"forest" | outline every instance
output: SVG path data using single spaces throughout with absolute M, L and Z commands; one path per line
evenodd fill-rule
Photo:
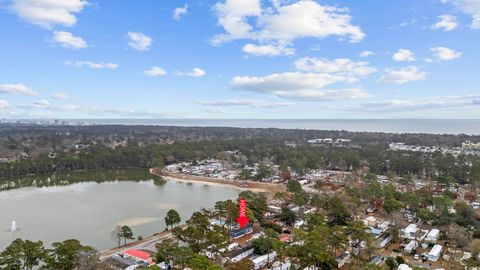
M 351 139 L 359 147 L 312 146 L 304 143 L 303 139 L 311 138 L 316 131 L 268 130 L 232 129 L 226 128 L 222 134 L 232 134 L 243 133 L 237 137 L 233 136 L 213 140 L 199 139 L 208 131 L 215 136 L 217 128 L 208 129 L 198 128 L 201 132 L 193 131 L 197 128 L 179 128 L 178 133 L 172 132 L 178 128 L 167 128 L 173 141 L 169 143 L 149 142 L 145 140 L 145 134 L 130 138 L 123 144 L 113 147 L 100 140 L 94 140 L 88 134 L 95 132 L 88 127 L 84 133 L 80 133 L 84 140 L 89 146 L 81 150 L 69 150 L 61 143 L 56 144 L 56 149 L 63 148 L 63 152 L 57 150 L 55 158 L 42 154 L 9 162 L 0 163 L 0 178 L 7 179 L 20 176 L 83 170 L 138 168 L 160 167 L 176 162 L 197 160 L 217 157 L 219 152 L 235 150 L 243 155 L 244 159 L 233 162 L 256 163 L 268 163 L 281 165 L 301 174 L 313 169 L 327 169 L 348 171 L 365 170 L 371 173 L 386 175 L 427 177 L 427 178 L 460 183 L 464 183 L 480 181 L 480 160 L 478 156 L 466 155 L 453 156 L 448 154 L 393 151 L 387 150 L 387 144 L 391 138 L 404 137 L 405 142 L 416 140 L 421 144 L 430 137 L 435 141 L 449 141 L 454 144 L 463 140 L 463 136 L 414 134 L 412 135 L 345 133 L 342 137 Z M 34 142 L 47 135 L 52 128 L 46 126 L 42 131 L 23 130 L 30 135 L 19 135 L 19 128 L 14 128 L 10 136 L 3 139 L 3 143 L 17 136 L 26 137 L 21 140 Z M 183 137 L 193 133 L 198 136 L 196 140 L 177 140 L 172 138 Z M 133 127 L 116 127 L 124 132 L 129 131 L 133 134 L 140 132 Z M 298 144 L 293 147 L 285 142 L 291 140 L 299 140 Z M 102 130 L 109 128 L 101 126 L 95 135 L 102 134 Z M 60 126 L 56 133 L 66 132 Z M 117 134 L 115 130 L 110 130 L 113 134 Z M 67 127 L 74 129 L 79 127 Z M 2 129 L 2 133 L 8 132 Z

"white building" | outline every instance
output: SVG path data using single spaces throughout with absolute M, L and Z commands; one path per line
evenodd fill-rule
M 250 256 L 254 252 L 254 248 L 252 246 L 248 246 L 241 249 L 233 251 L 230 253 L 229 260 L 234 263 L 235 263 L 241 260 Z
M 340 268 L 342 267 L 350 261 L 351 256 L 349 252 L 347 252 L 349 251 L 345 252 L 336 258 L 335 260 L 337 263 L 337 267 Z
M 413 240 L 411 240 L 405 247 L 404 249 L 405 253 L 409 254 L 412 253 L 413 249 L 417 248 L 418 246 L 417 241 Z
M 397 269 L 400 270 L 412 270 L 412 268 L 405 264 L 400 264 Z
M 441 232 L 437 229 L 435 228 L 431 230 L 430 231 L 425 238 L 425 241 L 433 243 L 436 243 L 439 237 L 440 233 Z
M 268 205 L 267 207 L 268 211 L 275 213 L 280 213 L 282 209 L 280 207 L 272 205 Z
M 437 244 L 438 245 L 435 245 L 429 253 L 428 256 L 428 260 L 431 261 L 437 261 L 439 258 L 442 250 L 442 246 Z
M 378 244 L 379 248 L 384 248 L 392 241 L 392 237 L 390 233 L 385 233 L 381 235 L 380 236 L 377 241 L 378 241 Z
M 405 238 L 405 239 L 422 241 L 426 236 L 428 232 L 427 230 L 422 230 L 415 224 L 410 224 L 404 229 L 402 229 L 401 233 L 401 237 Z
M 260 256 L 257 257 L 252 259 L 253 266 L 253 270 L 254 268 L 256 270 L 261 268 L 268 264 L 268 263 L 274 261 L 276 258 L 277 254 L 274 250 L 274 252 Z
M 271 268 L 271 270 L 290 270 L 292 265 L 290 261 L 287 260 L 286 262 L 282 262 L 278 261 L 274 262 Z

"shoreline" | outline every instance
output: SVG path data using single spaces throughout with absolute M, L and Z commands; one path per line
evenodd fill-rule
M 228 187 L 240 190 L 248 190 L 256 192 L 266 193 L 267 199 L 270 200 L 276 192 L 285 190 L 285 186 L 283 184 L 279 184 L 256 182 L 249 182 L 243 186 L 239 181 L 230 181 L 221 179 L 205 177 L 187 175 L 168 172 L 158 168 L 150 168 L 149 173 L 163 178 L 168 181 L 174 181 L 178 182 L 209 185 L 216 186 Z M 130 243 L 125 246 L 117 247 L 101 251 L 98 253 L 101 260 L 113 255 L 118 254 L 128 249 L 138 247 L 136 248 L 141 248 L 172 237 L 171 231 L 162 231 L 164 232 L 159 232 L 147 237 L 140 241 L 135 241 Z M 186 226 L 184 224 L 180 226 Z
M 166 180 L 188 183 L 197 183 L 216 186 L 220 186 L 229 187 L 241 190 L 250 190 L 250 191 L 266 193 L 272 196 L 277 192 L 281 191 L 285 191 L 285 186 L 282 184 L 278 184 L 258 182 L 251 181 L 246 183 L 242 185 L 240 182 L 208 177 L 196 176 L 188 175 L 177 173 L 168 172 L 162 169 L 152 168 L 148 170 L 151 174 L 162 177 Z

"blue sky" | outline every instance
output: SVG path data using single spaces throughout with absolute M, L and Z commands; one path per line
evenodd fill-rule
M 139 0 L 0 0 L 0 118 L 307 118 L 480 118 L 480 49 L 480 0 L 415 0 L 393 1 L 364 0 L 360 1 L 259 0 L 174 1 Z

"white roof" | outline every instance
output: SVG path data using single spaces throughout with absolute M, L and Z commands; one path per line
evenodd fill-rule
M 406 232 L 416 232 L 418 229 L 416 224 L 409 224 L 405 229 Z
M 268 254 L 262 255 L 253 259 L 252 258 L 252 263 L 255 264 L 256 264 L 260 263 L 266 259 L 268 259 L 272 260 L 276 257 L 276 253 L 274 250 L 273 252 Z
M 405 264 L 400 264 L 397 269 L 400 270 L 412 270 L 412 268 Z
M 439 234 L 440 233 L 439 229 L 435 229 L 435 228 L 431 230 L 430 231 L 427 236 L 427 238 L 436 238 Z
M 429 256 L 437 256 L 441 252 L 443 247 L 440 245 L 435 245 L 429 253 Z
M 411 250 L 416 247 L 417 247 L 417 245 L 416 241 L 412 240 L 405 246 L 406 251 L 407 250 Z

